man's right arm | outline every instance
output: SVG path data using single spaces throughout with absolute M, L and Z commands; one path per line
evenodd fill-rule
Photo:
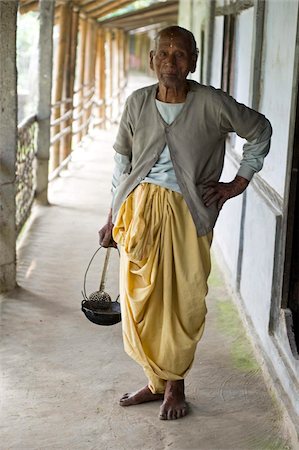
M 129 111 L 129 104 L 130 96 L 126 102 L 120 123 L 114 146 L 116 153 L 114 158 L 115 166 L 112 178 L 112 185 L 111 190 L 113 197 L 118 186 L 121 183 L 123 176 L 130 173 L 131 169 L 132 146 L 133 136 L 133 127 Z M 112 233 L 114 224 L 112 222 L 112 218 L 113 198 L 112 203 L 108 216 L 107 223 L 99 231 L 99 237 L 100 245 L 107 247 L 111 246 L 116 247 L 116 244 L 112 237 Z
M 130 173 L 131 169 L 131 162 L 128 156 L 116 153 L 114 157 L 115 165 L 112 178 L 112 185 L 111 189 L 112 197 L 112 204 L 108 216 L 107 223 L 100 229 L 99 234 L 99 244 L 106 248 L 110 246 L 116 247 L 116 243 L 113 239 L 112 234 L 114 224 L 112 222 L 112 213 L 113 199 L 116 190 L 122 180 L 126 175 Z

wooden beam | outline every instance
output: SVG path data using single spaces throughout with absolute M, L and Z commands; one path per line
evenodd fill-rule
M 54 104 L 62 100 L 65 62 L 65 57 L 66 51 L 69 21 L 68 18 L 68 4 L 66 3 L 60 6 L 59 38 L 58 43 L 56 62 L 55 84 L 54 87 Z M 60 159 L 59 155 L 60 149 L 60 142 L 58 141 L 52 146 L 51 163 L 51 169 L 55 169 L 59 165 Z M 61 114 L 61 107 L 54 107 L 53 118 L 54 120 L 59 118 Z M 60 124 L 58 124 L 53 127 L 53 136 L 60 132 Z
M 110 29 L 106 29 L 106 34 L 105 39 L 107 47 L 107 54 L 106 56 L 107 60 L 107 66 L 108 70 L 107 77 L 107 82 L 108 80 L 107 87 L 108 101 L 110 101 L 112 96 L 113 88 L 112 82 L 113 78 L 113 58 L 112 49 L 113 45 L 112 40 L 112 30 Z M 106 116 L 111 119 L 112 117 L 112 107 L 109 103 L 109 105 L 106 109 Z
M 78 94 L 79 100 L 79 105 L 77 109 L 77 113 L 80 114 L 82 107 L 83 100 L 84 94 L 84 90 L 83 86 L 84 82 L 85 55 L 86 49 L 86 44 L 87 24 L 87 20 L 80 17 L 80 22 L 79 20 L 80 28 L 80 45 L 79 54 L 80 52 L 79 61 L 79 74 L 78 78 L 79 84 L 78 88 L 81 88 L 79 95 Z M 78 142 L 80 142 L 82 138 L 82 131 L 78 133 Z M 80 128 L 83 124 L 83 116 L 79 121 L 78 125 Z
M 148 26 L 155 25 L 159 28 L 163 24 L 166 26 L 170 24 L 177 24 L 178 15 L 176 13 L 172 14 L 168 14 L 156 17 L 157 18 L 150 17 L 133 19 L 131 20 L 122 20 L 113 22 L 113 24 L 119 28 L 121 28 L 125 31 L 129 31 Z M 110 24 L 106 24 L 107 28 Z
M 39 7 L 39 3 L 38 0 L 28 0 L 24 2 L 20 2 L 19 9 L 20 14 L 25 14 L 31 11 L 37 11 Z
M 116 22 L 119 23 L 127 19 L 133 20 L 135 19 L 156 18 L 160 16 L 164 16 L 170 14 L 178 13 L 178 1 L 174 0 L 165 4 L 157 5 L 155 4 L 151 7 L 146 8 L 119 16 L 104 20 L 98 21 L 102 25 L 109 25 L 113 26 Z
M 93 18 L 97 19 L 104 16 L 116 11 L 117 10 L 130 4 L 134 2 L 136 0 L 115 0 L 117 1 L 112 0 L 107 6 L 98 8 L 91 12 L 90 10 L 89 15 L 89 16 Z
M 63 80 L 63 87 L 62 100 L 70 99 L 70 51 L 71 39 L 72 17 L 72 3 L 66 3 L 67 7 L 67 13 L 65 29 L 65 36 L 66 40 L 65 49 L 64 69 Z M 69 139 L 68 141 L 69 133 L 63 136 L 60 142 L 59 159 L 59 166 L 63 161 L 67 157 L 68 153 Z M 72 102 L 68 102 L 61 105 L 61 116 L 65 114 L 72 109 Z M 62 121 L 60 125 L 60 130 L 63 131 L 66 127 L 67 121 Z
M 94 3 L 95 0 L 78 0 L 78 1 L 80 8 L 85 7 L 83 6 L 87 5 L 91 3 Z M 102 4 L 106 4 L 110 2 L 110 0 L 105 0 L 107 1 L 101 0 L 97 0 L 97 3 Z
M 129 37 L 128 33 L 124 32 L 124 70 L 124 77 L 126 78 L 128 77 L 129 65 L 129 56 L 130 58 L 129 51 Z
M 102 27 L 98 29 L 97 36 L 97 83 L 98 91 L 97 91 L 99 99 L 105 101 L 106 91 L 106 76 L 105 71 L 106 73 L 105 50 L 105 31 Z M 102 121 L 101 126 L 103 129 L 106 126 L 105 121 L 105 105 L 103 102 L 103 105 L 99 107 L 99 117 Z
M 71 99 L 71 102 L 66 104 L 64 110 L 64 114 L 71 110 L 71 115 L 64 123 L 64 128 L 70 128 L 71 132 L 66 135 L 63 140 L 64 145 L 63 146 L 61 157 L 61 162 L 71 153 L 72 147 L 72 128 L 73 124 L 74 88 L 75 76 L 76 60 L 79 16 L 79 8 L 70 8 L 70 16 L 71 22 L 70 33 L 70 37 L 68 45 L 66 70 L 65 75 L 65 98 Z

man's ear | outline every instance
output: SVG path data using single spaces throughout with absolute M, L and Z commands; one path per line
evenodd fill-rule
M 192 56 L 191 63 L 190 72 L 193 73 L 195 72 L 197 63 L 198 56 L 197 54 L 193 54 Z
M 150 52 L 150 66 L 151 70 L 155 71 L 154 70 L 153 59 L 154 55 L 154 51 L 152 49 Z

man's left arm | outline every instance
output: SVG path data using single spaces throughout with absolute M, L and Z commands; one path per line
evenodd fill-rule
M 234 112 L 230 121 L 229 113 L 224 122 L 227 132 L 236 131 L 238 135 L 246 138 L 247 131 L 246 126 L 251 120 L 245 120 L 245 124 L 240 125 L 241 132 L 238 132 L 239 124 L 244 111 L 246 115 L 257 118 L 260 116 L 262 126 L 255 126 L 254 135 L 250 137 L 244 145 L 243 150 L 243 157 L 241 161 L 239 169 L 236 176 L 233 181 L 227 183 L 219 182 L 211 182 L 206 184 L 206 189 L 203 198 L 205 204 L 208 208 L 213 202 L 217 203 L 218 210 L 220 210 L 225 202 L 229 199 L 241 194 L 247 187 L 251 179 L 255 173 L 261 170 L 265 156 L 269 153 L 272 130 L 270 122 L 262 115 L 238 103 L 232 98 L 227 96 L 230 100 L 230 106 L 233 107 L 237 104 L 237 108 L 233 108 Z M 234 128 L 234 114 L 238 114 Z M 247 132 L 250 134 L 250 130 Z

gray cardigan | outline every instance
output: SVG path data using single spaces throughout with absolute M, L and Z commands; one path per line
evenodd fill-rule
M 114 146 L 115 151 L 131 158 L 131 172 L 122 178 L 114 196 L 113 209 L 113 222 L 122 203 L 134 188 L 144 179 L 156 162 L 167 143 L 179 186 L 193 218 L 199 236 L 204 235 L 213 229 L 219 213 L 215 204 L 207 208 L 202 201 L 204 184 L 209 181 L 219 181 L 223 167 L 225 148 L 225 141 L 228 133 L 233 131 L 250 142 L 258 139 L 267 127 L 269 131 L 269 139 L 271 134 L 271 127 L 268 120 L 261 114 L 237 102 L 227 94 L 222 91 L 209 86 L 201 85 L 194 81 L 188 80 L 189 90 L 185 103 L 182 110 L 172 124 L 168 125 L 158 112 L 155 101 L 157 84 L 137 90 L 127 99 Z M 259 153 L 258 165 L 251 152 L 246 153 L 246 143 L 243 156 L 238 174 L 250 180 L 254 173 L 262 168 L 263 159 Z M 269 140 L 268 138 L 263 157 L 269 152 Z

